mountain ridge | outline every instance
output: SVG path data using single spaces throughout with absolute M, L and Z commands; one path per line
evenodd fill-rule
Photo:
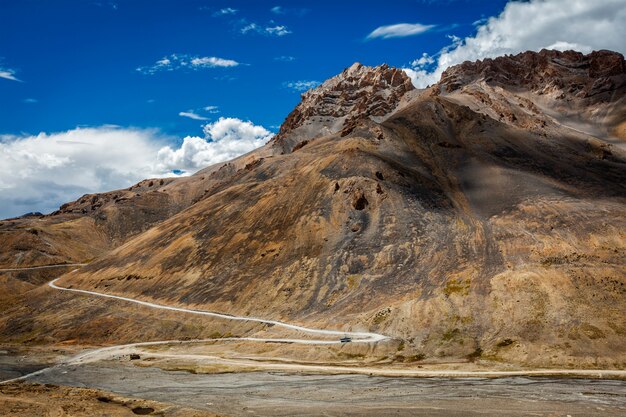
M 626 364 L 625 330 L 619 324 L 626 291 L 623 260 L 626 250 L 624 235 L 626 154 L 621 137 L 612 134 L 624 113 L 624 59 L 620 54 L 603 52 L 592 55 L 543 51 L 450 68 L 439 83 L 423 91 L 406 87 L 407 76 L 387 67 L 351 66 L 317 92 L 331 91 L 330 99 L 318 101 L 315 91 L 306 93 L 296 116 L 288 116 L 279 136 L 263 147 L 236 160 L 204 169 L 190 178 L 163 184 L 171 201 L 181 202 L 176 212 L 152 223 L 73 275 L 64 277 L 65 285 L 235 313 L 360 330 L 371 329 L 403 340 L 404 355 L 424 355 L 431 358 L 464 357 L 483 354 L 502 361 L 539 366 L 600 363 L 611 368 Z M 533 72 L 545 71 L 557 78 L 575 77 L 583 87 L 570 91 L 532 87 Z M 529 85 L 503 83 L 509 78 L 489 77 L 513 59 L 531 75 Z M 301 127 L 321 114 L 331 118 L 323 132 Z M 611 75 L 619 65 L 598 72 L 590 62 L 597 56 L 602 62 L 621 63 L 622 73 Z M 391 91 L 363 98 L 360 90 L 382 84 Z M 598 79 L 613 90 L 587 96 Z M 331 89 L 348 81 L 351 86 L 344 97 Z M 134 199 L 155 192 L 142 182 Z M 339 102 L 346 106 L 331 114 L 325 111 Z M 367 74 L 365 81 L 350 78 L 355 71 Z M 362 111 L 384 109 L 384 114 Z M 350 117 L 355 108 L 362 117 Z

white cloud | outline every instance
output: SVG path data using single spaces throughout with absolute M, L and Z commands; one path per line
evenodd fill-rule
M 268 26 L 264 26 L 254 23 L 249 23 L 241 28 L 240 31 L 242 34 L 246 34 L 255 33 L 268 36 L 274 36 L 281 37 L 292 33 L 286 26 L 282 25 Z
M 187 171 L 194 171 L 202 167 L 228 160 L 264 145 L 274 134 L 261 126 L 255 125 L 248 121 L 243 121 L 237 118 L 222 118 L 203 127 L 205 137 L 189 136 L 184 138 L 181 147 L 177 149 L 167 146 L 159 150 L 157 158 L 160 169 L 165 170 L 179 169 Z
M 123 129 L 112 127 L 101 127 L 97 128 L 79 128 L 64 132 L 49 134 L 43 133 L 33 136 L 22 136 L 0 135 L 0 218 L 14 216 L 33 211 L 48 212 L 58 208 L 60 204 L 73 200 L 83 194 L 127 187 L 131 184 L 145 178 L 168 173 L 156 168 L 156 153 L 167 141 L 154 130 Z
M 292 32 L 288 30 L 286 26 L 282 25 L 278 25 L 276 26 L 270 27 L 266 27 L 265 30 L 269 35 L 282 36 L 292 33 Z
M 423 53 L 422 57 L 419 58 L 415 60 L 410 64 L 415 67 L 429 65 L 435 63 L 434 58 L 426 53 Z
M 234 60 L 215 57 L 205 57 L 191 56 L 184 54 L 172 54 L 162 58 L 152 65 L 137 68 L 136 70 L 141 73 L 151 75 L 161 71 L 172 71 L 182 69 L 189 69 L 193 70 L 223 67 L 221 68 L 234 67 L 240 65 L 240 63 Z
M 367 36 L 366 39 L 370 39 L 381 38 L 385 39 L 403 37 L 418 35 L 427 31 L 435 27 L 435 25 L 425 25 L 418 23 L 411 24 L 409 23 L 399 23 L 401 24 L 396 24 L 378 27 Z
M 226 7 L 228 8 L 223 8 L 213 13 L 213 16 L 222 16 L 233 15 L 237 13 L 238 11 L 238 9 L 230 8 L 232 7 Z
M 15 77 L 15 71 L 11 69 L 8 69 L 0 67 L 0 78 L 6 79 L 8 80 L 22 82 L 21 80 Z
M 239 65 L 239 63 L 233 60 L 220 58 L 216 57 L 198 57 L 191 59 L 191 65 L 194 67 L 201 68 L 224 67 L 231 67 Z
M 207 165 L 231 159 L 263 145 L 273 134 L 261 126 L 234 118 L 223 118 L 204 126 L 204 137 L 185 137 L 180 147 L 172 145 L 174 138 L 167 137 L 152 129 L 136 129 L 105 126 L 90 128 L 78 128 L 63 132 L 28 136 L 0 135 L 0 218 L 11 217 L 34 211 L 51 212 L 66 202 L 72 201 L 84 194 L 125 188 L 145 178 L 174 176 L 174 170 L 182 170 L 185 175 Z
M 585 53 L 600 49 L 607 49 L 626 53 L 626 24 L 626 0 L 531 0 L 526 2 L 510 1 L 499 16 L 490 18 L 484 23 L 478 26 L 476 35 L 460 40 L 445 48 L 432 58 L 437 58 L 434 68 L 424 65 L 415 65 L 406 71 L 416 87 L 424 87 L 438 81 L 444 70 L 450 66 L 464 62 L 522 52 L 527 50 L 556 49 L 574 49 Z
M 313 88 L 317 87 L 321 83 L 319 81 L 311 80 L 299 80 L 297 81 L 283 82 L 283 87 L 291 89 L 299 92 L 306 91 Z
M 184 117 L 191 118 L 189 119 L 205 121 L 210 119 L 197 113 L 203 112 L 211 114 L 216 114 L 220 112 L 218 106 L 209 105 L 204 107 L 200 109 L 194 110 L 193 109 L 181 112 L 179 112 L 179 116 Z
M 217 113 L 219 113 L 219 108 L 220 107 L 211 105 L 209 106 L 205 106 L 203 109 L 203 111 L 214 114 Z
M 183 112 L 179 112 L 179 116 L 189 118 L 195 120 L 199 120 L 204 121 L 208 120 L 208 118 L 201 116 L 195 113 L 194 111 L 190 110 L 189 111 Z

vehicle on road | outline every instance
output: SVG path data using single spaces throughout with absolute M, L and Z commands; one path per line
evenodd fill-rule
M 340 342 L 343 343 L 347 343 L 352 342 L 352 338 L 347 336 L 343 336 L 345 337 L 340 338 Z

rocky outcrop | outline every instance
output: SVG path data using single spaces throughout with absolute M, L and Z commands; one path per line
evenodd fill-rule
M 369 118 L 381 118 L 391 113 L 396 107 L 405 93 L 414 89 L 409 77 L 400 69 L 390 67 L 385 64 L 375 67 L 370 67 L 355 63 L 338 75 L 328 80 L 316 88 L 303 93 L 301 103 L 287 116 L 273 142 L 285 152 L 293 151 L 299 143 L 317 136 L 331 134 L 341 131 L 345 134 L 353 129 L 358 120 Z
M 493 84 L 524 89 L 542 95 L 550 95 L 557 99 L 587 99 L 592 102 L 610 100 L 612 95 L 623 93 L 626 89 L 626 63 L 623 55 L 616 52 L 601 50 L 585 55 L 579 52 L 567 51 L 543 50 L 539 52 L 529 51 L 515 55 L 509 55 L 492 59 L 486 59 L 473 62 L 468 61 L 450 68 L 444 72 L 438 86 L 442 92 L 450 93 L 464 86 L 480 80 Z

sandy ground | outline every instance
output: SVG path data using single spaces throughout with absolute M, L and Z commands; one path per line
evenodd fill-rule
M 51 416 L 58 417 L 80 417 L 103 416 L 114 417 L 144 415 L 156 415 L 164 417 L 185 417 L 216 416 L 210 412 L 190 409 L 186 407 L 159 402 L 134 398 L 128 398 L 107 392 L 92 389 L 25 383 L 13 383 L 6 385 L 0 385 L 0 416 L 31 417 Z
M 618 380 L 594 380 L 514 377 L 493 379 L 479 378 L 407 378 L 375 377 L 363 375 L 315 375 L 303 373 L 261 372 L 245 372 L 214 374 L 203 374 L 138 367 L 128 363 L 109 361 L 77 366 L 64 366 L 32 378 L 36 382 L 100 389 L 116 393 L 123 396 L 161 401 L 230 416 L 386 416 L 503 416 L 622 416 L 626 415 L 626 383 Z

